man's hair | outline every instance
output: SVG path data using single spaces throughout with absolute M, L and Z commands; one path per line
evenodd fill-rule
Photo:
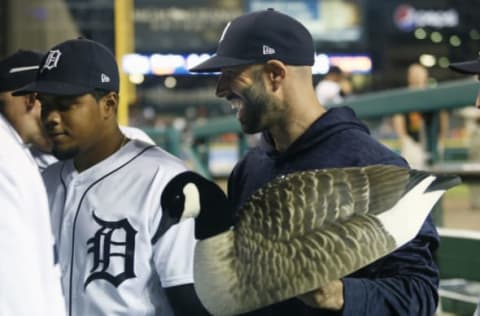
M 90 94 L 95 98 L 97 102 L 102 98 L 110 93 L 110 91 L 103 90 L 97 89 L 92 91 L 88 94 Z

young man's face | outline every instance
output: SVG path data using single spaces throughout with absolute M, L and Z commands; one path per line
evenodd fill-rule
M 38 98 L 42 104 L 42 121 L 46 131 L 53 144 L 52 154 L 61 160 L 70 159 L 92 148 L 96 143 L 98 139 L 98 135 L 102 133 L 103 128 L 101 111 L 99 104 L 92 94 L 85 94 L 78 96 L 65 96 L 39 95 Z

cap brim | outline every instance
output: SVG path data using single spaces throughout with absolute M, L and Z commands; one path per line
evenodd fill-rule
M 36 74 L 32 71 L 24 71 L 22 72 L 8 73 L 4 75 L 0 74 L 0 92 L 13 91 L 22 87 L 31 82 L 35 80 Z
M 452 70 L 463 73 L 468 74 L 480 74 L 480 60 L 472 60 L 470 61 L 454 63 L 451 63 L 449 66 Z
M 212 57 L 196 66 L 189 69 L 190 72 L 219 72 L 222 68 L 238 66 L 252 64 L 258 62 L 254 60 L 247 60 L 228 57 L 216 55 L 212 56 Z
M 68 83 L 53 81 L 35 81 L 17 90 L 12 93 L 13 96 L 18 96 L 25 95 L 31 93 L 37 93 L 53 95 L 80 95 L 92 92 L 93 88 L 76 85 L 73 85 Z

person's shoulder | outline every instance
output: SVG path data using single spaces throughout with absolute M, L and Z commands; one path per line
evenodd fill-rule
M 181 159 L 168 152 L 164 149 L 156 145 L 152 145 L 144 142 L 140 140 L 133 139 L 131 141 L 135 147 L 138 154 L 138 160 L 139 164 L 148 168 L 160 168 L 164 170 L 170 170 L 174 171 L 186 169 L 185 164 Z
M 146 133 L 144 131 L 139 128 L 129 126 L 125 126 L 121 125 L 119 126 L 122 132 L 127 138 L 139 140 L 143 141 L 149 144 L 155 144 L 154 140 Z
M 269 164 L 272 158 L 267 158 L 268 154 L 262 146 L 258 146 L 253 147 L 247 151 L 243 157 L 238 160 L 232 169 L 230 173 L 229 178 L 245 177 L 249 173 L 257 171 L 262 168 L 263 164 Z
M 160 146 L 147 143 L 141 140 L 136 139 L 132 139 L 131 142 L 133 142 L 135 146 L 136 147 L 141 150 L 144 150 L 144 154 L 142 155 L 144 159 L 154 159 L 157 161 L 159 158 L 163 160 L 170 161 L 174 162 L 181 161 L 180 159 L 161 147 Z
M 372 164 L 390 164 L 402 166 L 407 166 L 405 161 L 401 156 L 366 132 L 359 129 L 351 128 L 353 129 L 347 129 L 339 133 L 331 139 L 337 151 L 348 153 L 348 155 L 341 155 L 343 156 L 347 156 L 351 159 L 363 165 Z
M 253 163 L 257 162 L 256 161 L 265 159 L 269 154 L 268 149 L 261 145 L 257 145 L 257 146 L 251 148 L 239 159 L 235 165 L 237 166 L 242 165 L 247 165 Z

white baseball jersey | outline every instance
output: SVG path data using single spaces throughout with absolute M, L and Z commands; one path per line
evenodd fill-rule
M 119 127 L 122 132 L 127 138 L 140 140 L 150 144 L 155 144 L 155 143 L 151 137 L 142 130 L 139 128 L 130 126 L 126 126 L 120 125 Z
M 47 315 L 60 316 L 65 315 L 65 306 L 61 290 L 59 268 L 54 266 L 54 246 L 46 193 L 38 169 L 28 151 L 18 135 L 0 114 L 0 181 L 0 208 L 1 212 L 0 227 L 0 250 L 1 254 L 0 269 L 0 315 L 5 316 Z
M 30 145 L 29 149 L 32 156 L 40 172 L 42 172 L 50 165 L 56 162 L 57 162 L 57 160 L 53 155 L 41 151 Z
M 190 220 L 173 226 L 161 237 L 156 234 L 162 214 L 160 199 L 163 188 L 174 175 L 186 169 L 181 161 L 158 147 L 136 140 L 132 140 L 114 154 L 86 170 L 79 173 L 75 170 L 72 160 L 60 161 L 46 169 L 43 174 L 52 213 L 52 223 L 59 251 L 63 290 L 66 299 L 68 315 L 86 315 L 168 315 L 170 308 L 165 302 L 163 288 L 184 284 L 193 283 L 194 221 Z

